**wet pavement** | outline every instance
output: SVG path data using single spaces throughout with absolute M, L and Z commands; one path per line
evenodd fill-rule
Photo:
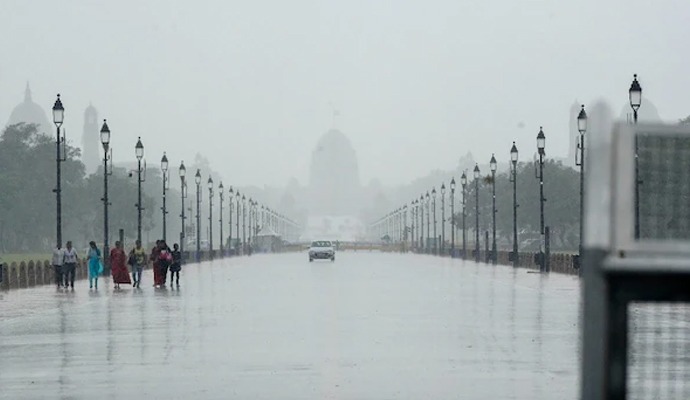
M 139 399 L 492 399 L 576 399 L 578 394 L 579 282 L 576 277 L 555 274 L 544 275 L 520 269 L 418 255 L 339 252 L 336 262 L 308 262 L 306 254 L 258 255 L 183 266 L 181 289 L 153 289 L 151 270 L 145 272 L 142 288 L 117 291 L 103 281 L 98 292 L 89 292 L 87 280 L 78 282 L 74 292 L 59 292 L 52 286 L 0 292 L 0 399 L 85 399 L 116 398 Z

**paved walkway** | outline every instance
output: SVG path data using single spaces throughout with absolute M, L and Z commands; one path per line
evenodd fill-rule
M 145 272 L 143 289 L 114 292 L 111 285 L 102 283 L 99 292 L 89 292 L 87 281 L 79 282 L 73 293 L 58 292 L 51 286 L 0 293 L 0 399 L 62 398 L 67 399 L 155 399 L 576 399 L 578 391 L 579 281 L 574 276 L 530 274 L 527 270 L 424 256 L 360 252 L 338 254 L 337 262 L 308 262 L 306 254 L 260 255 L 184 266 L 181 290 L 153 290 L 151 271 Z

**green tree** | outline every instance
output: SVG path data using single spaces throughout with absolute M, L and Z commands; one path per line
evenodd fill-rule
M 579 173 L 573 169 L 553 160 L 546 160 L 544 167 L 544 196 L 546 200 L 544 207 L 545 225 L 550 227 L 553 250 L 576 250 L 579 242 Z M 516 178 L 517 184 L 517 222 L 519 234 L 518 243 L 530 238 L 538 238 L 540 229 L 540 211 L 539 182 L 536 176 L 534 162 L 518 163 Z M 500 247 L 509 249 L 512 245 L 513 225 L 513 184 L 507 171 L 496 175 L 496 212 L 497 241 Z M 483 173 L 479 181 L 479 210 L 480 244 L 484 247 L 484 232 L 492 230 L 492 177 Z M 474 243 L 474 235 L 476 202 L 474 181 L 470 177 L 466 192 L 466 222 L 468 230 L 472 230 L 468 237 L 468 243 Z M 455 215 L 455 222 L 461 226 L 462 222 L 461 209 Z

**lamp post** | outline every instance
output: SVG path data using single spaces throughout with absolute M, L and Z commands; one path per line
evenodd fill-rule
M 518 267 L 519 263 L 518 248 L 517 217 L 517 210 L 518 206 L 517 201 L 517 183 L 516 185 L 518 154 L 518 150 L 514 141 L 510 151 L 511 167 L 511 181 L 513 184 L 513 256 L 512 261 L 514 267 Z
M 242 248 L 240 240 L 240 232 L 239 228 L 240 218 L 240 203 L 241 195 L 239 191 L 239 189 L 236 193 L 236 235 L 238 244 L 237 249 L 238 255 L 241 251 L 242 253 Z
M 635 226 L 635 238 L 639 238 L 640 234 L 639 217 L 639 186 L 641 182 L 639 179 L 638 154 L 638 139 L 636 134 L 634 139 L 635 155 Z M 634 78 L 629 89 L 629 100 L 633 113 L 634 123 L 637 124 L 638 118 L 638 111 L 641 105 L 642 88 L 637 79 L 637 74 L 634 74 Z
M 538 159 L 539 169 L 538 176 L 540 188 L 540 231 L 542 238 L 542 244 L 545 244 L 545 234 L 544 211 L 544 192 L 543 171 L 545 152 L 545 135 L 541 126 L 537 138 Z M 545 252 L 542 252 L 540 262 L 540 271 L 544 272 L 546 268 Z
M 432 188 L 432 192 L 433 222 L 434 244 L 434 254 L 438 255 L 438 242 L 437 227 L 436 206 L 436 192 L 435 188 L 436 187 Z
M 466 198 L 467 176 L 464 170 L 461 176 L 462 196 L 462 230 L 463 252 L 463 259 L 466 259 L 466 244 L 467 246 L 466 237 Z
M 584 175 L 585 161 L 584 157 L 585 135 L 587 128 L 587 115 L 583 104 L 577 118 L 577 125 L 579 133 L 578 151 L 577 156 L 579 152 L 579 160 L 576 158 L 576 165 L 580 167 L 580 201 L 579 218 L 580 222 L 579 237 L 580 241 L 579 246 L 579 255 L 582 256 L 583 223 L 584 199 Z
M 492 252 L 491 256 L 492 262 L 495 266 L 497 263 L 497 254 L 496 231 L 496 180 L 497 162 L 493 153 L 490 162 L 490 167 L 492 179 Z
M 479 186 L 480 170 L 477 163 L 474 169 L 475 195 L 476 200 L 475 211 L 475 218 L 476 222 L 475 227 L 475 261 L 478 262 L 480 261 L 480 257 L 479 250 L 480 252 L 479 233 Z
M 221 257 L 224 257 L 224 246 L 223 223 L 224 191 L 224 187 L 222 181 L 221 181 L 218 188 L 219 190 L 219 227 L 220 241 L 219 248 Z
M 246 231 L 246 199 L 245 195 L 242 195 L 242 232 L 243 252 L 246 252 L 247 248 Z
M 420 207 L 420 230 L 419 228 L 420 234 L 420 248 L 422 252 L 426 252 L 426 247 L 424 243 L 424 198 L 423 194 L 422 194 L 419 199 Z
M 200 259 L 200 253 L 201 249 L 200 240 L 201 235 L 200 222 L 200 214 L 201 194 L 200 190 L 201 178 L 200 170 L 198 168 L 195 175 L 196 193 L 196 201 L 197 205 L 196 210 L 196 249 L 197 261 L 201 260 Z
M 166 200 L 167 195 L 166 194 L 168 187 L 168 168 L 169 166 L 167 157 L 165 151 L 161 160 L 161 168 L 163 184 L 162 197 L 162 238 L 167 244 L 167 238 L 166 215 L 167 215 Z
M 232 220 L 233 215 L 234 195 L 234 191 L 232 187 L 230 187 L 229 192 L 229 240 L 228 238 L 229 246 L 229 251 L 227 255 L 232 256 L 233 249 L 232 242 L 232 226 L 233 228 Z
M 430 232 L 431 219 L 430 210 L 431 206 L 430 195 L 428 191 L 427 191 L 425 199 L 426 204 L 427 218 L 427 227 L 426 244 L 425 249 L 426 247 L 426 253 L 431 253 L 430 243 L 431 231 Z
M 446 184 L 442 182 L 441 187 L 441 241 L 440 254 L 445 255 L 446 253 Z
M 413 199 L 410 203 L 410 215 L 411 219 L 410 224 L 410 249 L 411 251 L 415 251 L 416 246 L 415 245 L 416 240 L 415 239 L 415 226 L 417 223 L 417 209 L 416 209 L 414 200 Z
M 254 230 L 255 231 L 254 238 L 254 242 L 257 243 L 258 237 L 261 227 L 260 228 L 261 218 L 261 205 L 256 200 L 255 203 L 255 212 L 254 210 L 255 215 Z M 288 225 L 288 228 L 286 232 L 286 237 L 287 237 L 290 230 L 290 225 Z
M 212 259 L 213 251 L 213 234 L 212 229 L 213 223 L 212 219 L 213 199 L 213 179 L 209 176 L 207 183 L 209 194 L 209 251 L 209 255 Z
M 454 196 L 456 185 L 455 179 L 453 177 L 450 183 L 450 201 L 451 205 L 450 209 L 451 219 L 450 217 L 451 223 L 451 257 L 455 257 L 455 227 L 456 227 L 454 215 Z
M 248 235 L 248 248 L 251 246 L 253 234 L 253 218 L 254 202 L 252 198 L 250 198 L 248 202 L 248 230 L 249 234 Z
M 408 207 L 405 203 L 402 208 L 403 209 L 402 222 L 402 233 L 401 231 L 402 239 L 402 252 L 405 252 L 406 250 L 405 246 L 407 241 L 407 230 L 408 232 L 407 223 L 407 211 Z
M 62 248 L 62 236 L 61 205 L 61 162 L 65 161 L 65 157 L 61 153 L 61 143 L 64 148 L 65 138 L 63 133 L 61 137 L 60 128 L 64 121 L 64 108 L 60 98 L 60 94 L 57 94 L 57 98 L 52 109 L 53 113 L 53 121 L 57 128 L 56 151 L 56 188 L 53 190 L 56 194 L 56 234 L 57 248 Z
M 634 123 L 637 123 L 638 117 L 638 111 L 641 105 L 642 93 L 642 89 L 637 78 L 637 74 L 634 74 L 634 78 L 630 86 L 629 91 L 629 99 L 630 105 L 633 111 L 633 115 Z
M 100 133 L 100 138 L 104 152 L 103 162 L 104 174 L 104 194 L 102 199 L 104 206 L 104 233 L 103 256 L 106 266 L 109 253 L 109 243 L 108 210 L 109 203 L 108 194 L 108 176 L 112 174 L 112 170 L 108 162 L 112 165 L 112 150 L 109 146 L 111 133 L 106 121 L 105 118 Z
M 185 204 L 184 200 L 187 196 L 187 187 L 185 178 L 186 176 L 186 168 L 184 165 L 183 161 L 182 161 L 178 170 L 181 183 L 181 212 L 180 216 L 181 220 L 180 245 L 180 253 L 184 255 L 184 243 L 186 235 L 185 224 L 186 217 L 185 214 Z
M 141 241 L 142 237 L 141 233 L 142 229 L 142 194 L 141 185 L 143 181 L 142 178 L 142 172 L 145 172 L 142 169 L 142 161 L 144 154 L 144 147 L 139 136 L 137 143 L 136 143 L 135 147 L 135 153 L 137 160 L 137 166 L 138 200 L 136 205 L 137 209 L 137 240 Z M 144 167 L 145 170 L 145 164 Z
M 442 183 L 441 190 L 441 211 L 442 215 L 441 218 L 442 222 L 441 233 L 442 233 L 441 238 L 440 251 L 442 255 L 445 255 L 445 194 L 446 190 L 445 183 Z

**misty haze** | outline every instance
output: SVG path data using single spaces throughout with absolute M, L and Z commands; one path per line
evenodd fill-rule
M 100 2 L 35 0 L 0 3 L 0 254 L 0 399 L 129 397 L 349 399 L 417 398 L 524 399 L 690 399 L 690 269 L 690 120 L 688 54 L 683 38 L 690 37 L 690 4 L 677 1 L 394 1 L 138 1 Z

